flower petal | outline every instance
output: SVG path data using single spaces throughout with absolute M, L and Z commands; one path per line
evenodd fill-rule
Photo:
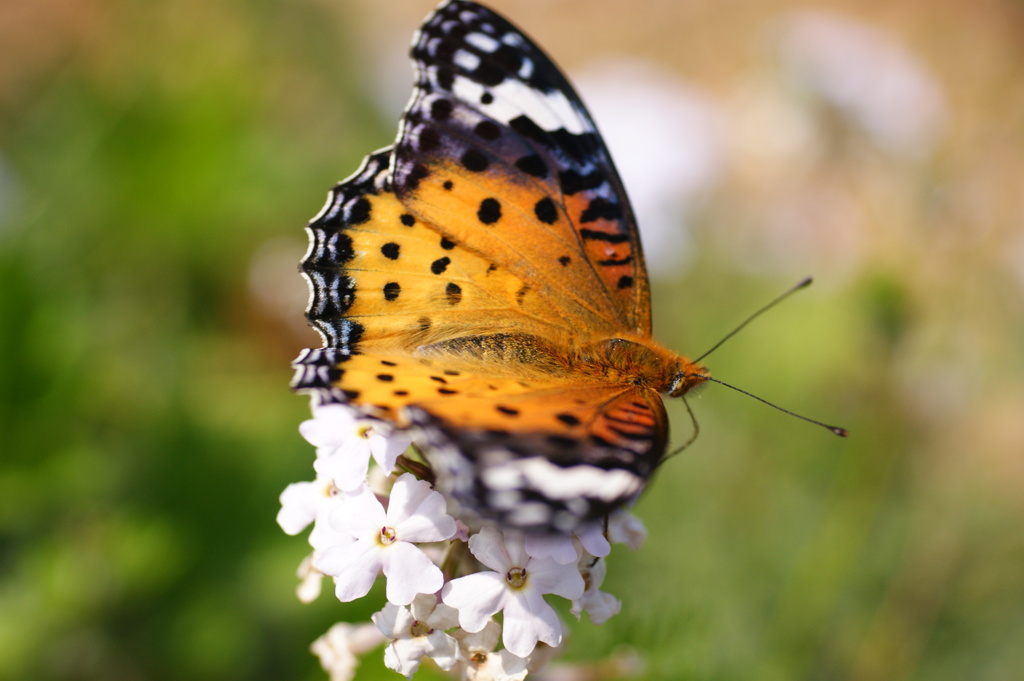
M 367 481 L 369 458 L 365 453 L 361 453 L 355 448 L 341 447 L 324 456 L 319 456 L 314 463 L 314 469 L 320 475 L 330 478 L 339 489 L 345 492 L 355 492 Z
M 528 675 L 528 660 L 514 655 L 505 649 L 488 655 L 487 668 L 488 677 L 494 681 L 523 681 Z
M 394 640 L 385 648 L 384 659 L 385 666 L 409 678 L 413 676 L 419 668 L 422 658 L 428 652 L 429 642 L 424 638 L 418 637 L 411 639 L 407 638 Z
M 319 504 L 325 500 L 321 485 L 314 482 L 300 482 L 288 485 L 279 497 L 282 506 L 276 519 L 280 527 L 289 535 L 295 535 L 301 532 L 315 519 Z
M 508 593 L 503 576 L 495 572 L 479 572 L 455 579 L 444 586 L 442 596 L 444 603 L 458 610 L 459 624 L 468 632 L 474 633 L 481 631 L 487 624 L 490 617 L 503 608 Z
M 458 611 L 454 608 L 443 603 L 438 603 L 431 614 L 423 620 L 432 628 L 436 630 L 445 630 L 452 629 L 459 626 Z
M 364 485 L 361 489 L 351 494 L 346 495 L 342 503 L 329 514 L 328 521 L 332 528 L 339 532 L 346 532 L 359 539 L 376 540 L 382 527 L 386 525 L 387 518 L 383 507 L 369 487 Z
M 408 635 L 414 619 L 407 609 L 387 602 L 382 610 L 372 615 L 371 619 L 383 635 L 391 639 L 399 638 L 404 635 Z
M 615 543 L 623 543 L 633 550 L 638 549 L 646 539 L 647 531 L 641 520 L 627 510 L 620 510 L 609 517 L 608 531 L 610 540 Z
M 439 630 L 436 630 L 427 636 L 430 646 L 428 654 L 441 669 L 446 670 L 450 670 L 458 662 L 458 645 L 453 637 Z
M 607 556 L 610 552 L 611 546 L 608 540 L 605 536 L 604 525 L 602 522 L 591 522 L 579 526 L 575 531 L 576 536 L 585 550 L 593 556 L 599 558 Z
M 531 591 L 535 590 L 541 593 L 552 593 L 570 599 L 577 599 L 583 594 L 585 587 L 584 581 L 576 565 L 561 565 L 550 559 L 532 559 L 527 566 L 527 573 Z
M 570 612 L 579 619 L 584 609 L 588 614 L 590 621 L 594 624 L 602 624 L 613 616 L 619 613 L 621 609 L 621 601 L 609 593 L 596 589 L 588 591 L 580 599 L 573 602 Z
M 415 514 L 417 507 L 433 492 L 430 483 L 416 479 L 411 473 L 404 473 L 395 480 L 389 498 L 387 518 L 389 525 L 396 526 L 404 520 Z
M 410 605 L 417 593 L 433 593 L 441 589 L 444 583 L 444 578 L 440 569 L 428 558 L 424 552 L 411 544 L 400 541 L 379 551 L 383 559 L 382 568 L 387 579 L 386 595 L 389 602 L 399 605 Z
M 528 555 L 533 558 L 550 558 L 560 564 L 575 563 L 578 559 L 578 553 L 570 534 L 530 534 L 525 537 L 525 548 Z
M 415 508 L 413 514 L 394 527 L 400 540 L 420 543 L 441 541 L 451 539 L 455 534 L 457 529 L 455 520 L 446 513 L 446 499 L 439 492 L 432 492 Z
M 335 592 L 338 599 L 344 603 L 360 598 L 368 593 L 381 569 L 382 565 L 380 547 L 371 542 L 358 541 L 349 547 L 338 547 L 326 552 L 315 560 L 315 567 L 325 573 L 335 577 Z
M 555 612 L 537 590 L 527 589 L 516 593 L 506 601 L 504 612 L 502 642 L 508 651 L 520 657 L 527 657 L 532 653 L 539 639 L 555 647 L 560 643 L 562 634 L 561 625 Z
M 314 418 L 301 423 L 299 427 L 300 434 L 310 443 L 318 447 L 339 447 L 351 437 L 356 437 L 356 415 L 350 408 L 343 405 L 334 404 L 320 407 L 314 409 Z
M 369 436 L 368 441 L 370 452 L 377 463 L 384 471 L 391 472 L 395 467 L 398 456 L 404 452 L 412 442 L 411 438 L 404 434 L 396 431 L 387 434 L 379 433 L 375 427 Z
M 496 528 L 488 526 L 483 528 L 476 534 L 470 537 L 468 543 L 470 551 L 481 563 L 495 571 L 504 574 L 510 567 L 516 567 L 512 562 L 507 551 L 502 533 Z

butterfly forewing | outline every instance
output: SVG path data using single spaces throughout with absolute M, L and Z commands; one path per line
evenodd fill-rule
M 386 149 L 368 156 L 358 172 L 335 187 L 322 213 L 307 226 L 312 244 L 301 266 L 310 284 L 311 296 L 307 316 L 324 338 L 327 346 L 367 352 L 377 349 L 408 352 L 420 346 L 462 336 L 512 331 L 556 338 L 565 319 L 532 292 L 526 283 L 484 257 L 441 235 L 434 227 L 412 216 L 390 189 L 388 166 L 391 152 Z
M 579 325 L 592 330 L 650 334 L 648 282 L 632 211 L 611 158 L 580 98 L 547 56 L 529 39 L 502 18 L 473 3 L 453 1 L 440 8 L 422 27 L 412 51 L 419 78 L 401 127 L 394 158 L 395 191 L 412 212 L 435 224 L 443 233 L 487 254 L 500 266 L 529 281 L 538 294 Z

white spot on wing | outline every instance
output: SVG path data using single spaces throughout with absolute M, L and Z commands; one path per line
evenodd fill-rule
M 522 80 L 528 80 L 533 75 L 534 67 L 533 61 L 525 56 L 517 74 Z
M 458 50 L 454 53 L 453 60 L 454 64 L 468 71 L 473 71 L 479 66 L 480 60 L 478 56 L 470 52 L 463 50 Z
M 502 42 L 511 46 L 519 48 L 525 47 L 526 42 L 520 34 L 516 33 L 506 33 L 501 37 Z
M 492 53 L 499 48 L 500 43 L 492 37 L 481 33 L 473 32 L 466 35 L 465 39 L 467 43 L 485 52 Z
M 622 469 L 605 470 L 589 465 L 560 467 L 539 456 L 506 463 L 498 467 L 485 469 L 482 476 L 486 485 L 496 489 L 523 488 L 532 489 L 550 499 L 570 502 L 585 497 L 594 498 L 610 503 L 618 501 L 639 491 L 645 482 L 641 477 Z
M 472 103 L 493 119 L 506 123 L 521 115 L 525 115 L 545 131 L 552 132 L 563 128 L 570 133 L 577 134 L 594 131 L 592 127 L 584 120 L 561 91 L 546 93 L 539 91 L 516 79 L 507 79 L 490 89 L 495 101 L 486 105 L 476 105 L 485 90 L 481 85 L 465 77 L 457 76 L 454 81 L 452 91 L 461 100 Z

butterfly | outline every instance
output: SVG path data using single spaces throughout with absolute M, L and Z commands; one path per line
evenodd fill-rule
M 468 0 L 448 0 L 423 22 L 411 50 L 417 78 L 394 145 L 369 154 L 354 174 L 334 187 L 323 210 L 307 225 L 311 245 L 300 267 L 312 291 L 306 317 L 323 338 L 323 348 L 305 350 L 295 362 L 294 390 L 312 394 L 318 404 L 345 403 L 385 427 L 409 433 L 433 469 L 438 488 L 458 504 L 463 514 L 530 531 L 567 531 L 603 516 L 637 497 L 665 454 L 669 426 L 662 396 L 680 397 L 709 378 L 706 368 L 660 346 L 652 339 L 649 285 L 636 222 L 619 175 L 586 107 L 558 68 L 535 43 L 495 12 Z

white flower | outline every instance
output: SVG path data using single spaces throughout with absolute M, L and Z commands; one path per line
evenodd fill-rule
M 310 603 L 317 599 L 321 592 L 321 585 L 324 575 L 313 566 L 314 554 L 310 554 L 304 558 L 297 570 L 297 575 L 300 579 L 300 583 L 296 591 L 298 599 L 304 603 Z
M 349 681 L 355 676 L 355 670 L 358 665 L 358 656 L 380 645 L 385 640 L 383 635 L 371 624 L 355 625 L 342 622 L 336 624 L 322 636 L 314 641 L 310 648 L 319 659 L 323 668 L 330 676 L 331 681 Z
M 616 597 L 599 589 L 603 582 L 607 572 L 606 561 L 602 560 L 595 561 L 592 557 L 584 555 L 580 562 L 580 571 L 586 585 L 586 589 L 581 597 L 573 601 L 570 613 L 580 619 L 582 612 L 587 611 L 590 621 L 595 624 L 602 624 L 621 610 L 621 603 Z
M 528 657 L 539 640 L 553 646 L 560 644 L 562 633 L 561 624 L 556 613 L 542 596 L 549 593 L 572 599 L 580 598 L 584 591 L 584 583 L 575 564 L 560 565 L 551 559 L 530 558 L 526 553 L 524 539 L 521 535 L 502 532 L 492 527 L 485 527 L 469 540 L 469 549 L 479 561 L 494 571 L 485 571 L 458 578 L 446 584 L 442 592 L 443 602 L 458 609 L 460 625 L 468 632 L 479 632 L 485 627 L 490 617 L 503 609 L 503 644 L 508 651 L 519 657 Z
M 600 521 L 594 521 L 580 526 L 570 534 L 544 534 L 534 533 L 526 536 L 525 546 L 527 554 L 534 558 L 550 558 L 560 564 L 568 564 L 579 560 L 579 552 L 573 540 L 574 537 L 587 553 L 595 557 L 604 557 L 610 553 L 610 545 L 604 534 L 604 523 Z
M 388 432 L 382 422 L 361 417 L 352 409 L 344 405 L 332 404 L 316 408 L 313 419 L 302 422 L 299 429 L 304 438 L 318 448 L 314 467 L 317 473 L 333 480 L 337 488 L 347 492 L 356 490 L 366 481 L 370 455 L 388 474 L 393 469 L 398 457 L 411 444 L 411 438 L 398 431 Z
M 605 534 L 605 524 L 602 520 L 580 525 L 575 531 L 575 536 L 580 542 L 585 551 L 594 557 L 602 558 L 610 554 L 611 547 L 610 543 Z
M 419 594 L 413 600 L 410 608 L 400 607 L 389 602 L 382 610 L 371 617 L 381 633 L 392 640 L 385 650 L 384 660 L 387 667 L 410 678 L 416 673 L 424 656 L 431 657 L 441 669 L 449 670 L 456 664 L 458 647 L 455 639 L 444 631 L 458 626 L 457 612 L 452 608 L 438 602 L 433 594 Z
M 506 650 L 494 651 L 501 633 L 501 627 L 491 618 L 480 632 L 470 633 L 460 629 L 453 634 L 459 642 L 459 650 L 461 678 L 465 681 L 521 681 L 526 678 L 528 671 L 528 660 L 517 656 Z
M 288 485 L 279 498 L 282 506 L 276 518 L 279 525 L 288 535 L 295 535 L 303 531 L 317 516 L 322 509 L 329 505 L 338 492 L 331 479 L 324 476 L 318 476 L 314 482 L 301 482 Z
M 608 537 L 612 542 L 626 544 L 630 549 L 637 550 L 646 539 L 647 531 L 641 520 L 627 510 L 622 509 L 609 516 L 608 523 Z
M 445 513 L 445 498 L 431 489 L 429 483 L 415 479 L 410 473 L 399 477 L 393 486 L 387 512 L 367 486 L 355 494 L 346 496 L 342 504 L 331 512 L 328 522 L 338 533 L 351 535 L 355 540 L 351 544 L 329 547 L 316 561 L 316 567 L 324 573 L 335 577 L 337 598 L 344 602 L 352 601 L 368 593 L 379 572 L 383 571 L 387 579 L 386 593 L 388 601 L 397 605 L 409 605 L 417 593 L 434 593 L 442 587 L 443 575 L 426 554 L 412 543 L 442 541 L 450 538 L 456 531 L 455 520 Z

